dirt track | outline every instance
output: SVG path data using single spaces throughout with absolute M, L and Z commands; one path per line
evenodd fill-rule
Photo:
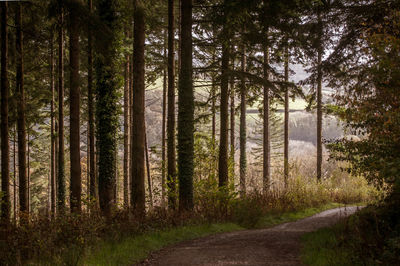
M 183 242 L 173 246 L 165 248 L 151 255 L 149 259 L 139 265 L 164 265 L 168 266 L 189 265 L 301 265 L 299 256 L 300 254 L 300 238 L 302 234 L 332 225 L 338 221 L 339 219 L 352 214 L 358 210 L 358 207 L 344 207 L 326 211 L 304 219 L 294 222 L 282 224 L 268 229 L 237 231 L 239 232 L 226 233 Z

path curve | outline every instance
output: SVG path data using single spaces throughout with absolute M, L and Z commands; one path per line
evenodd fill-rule
M 310 217 L 294 222 L 286 223 L 267 229 L 236 231 L 236 232 L 219 234 L 183 242 L 173 246 L 165 248 L 151 255 L 149 259 L 138 265 L 164 265 L 168 266 L 189 265 L 301 265 L 300 258 L 300 238 L 304 233 L 309 232 L 332 225 L 340 219 L 355 213 L 361 207 L 343 207 L 325 211 Z

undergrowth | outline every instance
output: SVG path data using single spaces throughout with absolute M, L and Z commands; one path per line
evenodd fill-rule
M 312 265 L 398 265 L 400 260 L 400 212 L 398 208 L 399 200 L 395 200 L 389 199 L 380 204 L 371 205 L 354 215 L 330 228 L 326 228 L 304 235 L 302 240 L 304 247 L 302 251 L 302 259 L 305 264 Z
M 104 254 L 104 256 L 96 255 L 106 262 L 110 260 L 119 261 L 119 254 L 127 254 L 121 262 L 127 260 L 141 259 L 151 251 L 172 243 L 205 235 L 220 232 L 224 232 L 246 228 L 260 228 L 294 220 L 311 215 L 326 208 L 338 206 L 328 203 L 335 202 L 346 204 L 368 202 L 376 198 L 377 192 L 363 182 L 361 178 L 342 177 L 332 178 L 319 182 L 297 175 L 293 175 L 286 190 L 275 189 L 264 196 L 255 189 L 242 198 L 235 192 L 235 187 L 220 189 L 215 181 L 209 180 L 198 180 L 195 187 L 195 209 L 189 213 L 180 213 L 157 207 L 147 213 L 146 218 L 139 220 L 135 219 L 127 210 L 116 210 L 112 219 L 107 221 L 96 213 L 76 215 L 67 214 L 53 220 L 46 216 L 40 216 L 32 217 L 29 223 L 25 225 L 13 226 L 8 232 L 6 239 L 0 242 L 0 260 L 4 265 L 25 264 L 45 264 L 49 265 L 60 264 L 74 265 L 85 264 L 95 264 L 99 261 L 91 263 L 94 254 Z

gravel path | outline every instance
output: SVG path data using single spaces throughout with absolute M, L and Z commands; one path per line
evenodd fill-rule
M 316 230 L 320 228 L 332 225 L 340 219 L 356 212 L 360 207 L 344 207 L 325 211 L 310 217 L 294 222 L 282 224 L 268 229 L 238 231 L 236 232 L 220 234 L 183 242 L 173 246 L 165 248 L 151 255 L 149 259 L 139 265 L 164 265 L 168 266 L 189 265 L 301 265 L 299 256 L 301 247 L 300 238 L 304 233 Z

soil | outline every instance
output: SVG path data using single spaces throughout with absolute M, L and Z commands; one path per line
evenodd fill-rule
M 303 234 L 325 227 L 333 225 L 340 219 L 355 213 L 360 207 L 343 207 L 325 211 L 310 217 L 294 222 L 282 224 L 268 229 L 248 230 L 219 234 L 193 240 L 182 242 L 173 246 L 167 247 L 150 255 L 148 259 L 138 265 L 164 265 L 168 266 L 189 265 L 301 265 L 300 256 L 300 252 L 301 246 L 300 239 Z

